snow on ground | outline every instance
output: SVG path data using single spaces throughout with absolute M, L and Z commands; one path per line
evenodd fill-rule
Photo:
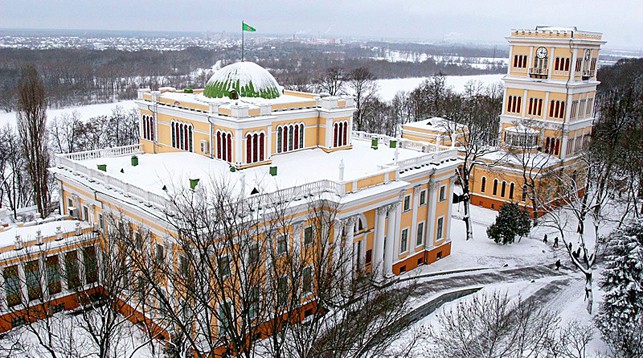
M 47 110 L 47 116 L 49 120 L 64 114 L 70 114 L 77 110 L 80 115 L 80 119 L 84 121 L 97 116 L 109 116 L 116 107 L 120 106 L 124 111 L 128 111 L 136 107 L 133 100 L 123 101 L 112 103 L 106 103 L 80 106 L 76 106 L 59 109 L 51 109 Z M 12 126 L 15 125 L 16 119 L 16 112 L 0 112 L 0 128 L 8 124 Z
M 380 79 L 376 81 L 379 87 L 379 96 L 382 101 L 391 101 L 394 97 L 396 93 L 402 91 L 409 92 L 415 89 L 424 81 L 431 77 L 415 77 L 411 78 L 387 79 Z M 454 76 L 445 76 L 446 85 L 453 88 L 452 89 L 456 92 L 460 93 L 464 91 L 465 85 L 470 81 L 479 81 L 485 86 L 492 84 L 501 84 L 501 80 L 506 74 L 490 74 L 488 75 Z
M 88 334 L 86 329 L 87 325 L 81 315 L 75 315 L 70 312 L 62 312 L 54 315 L 48 320 L 51 326 L 50 330 L 54 330 L 59 335 L 55 339 L 56 343 L 53 348 L 58 356 L 80 356 L 84 357 L 97 356 L 99 349 L 92 336 Z M 151 358 L 160 356 L 159 351 L 162 347 L 158 341 L 150 342 L 141 329 L 129 321 L 124 319 L 115 329 L 117 338 L 110 341 L 110 356 L 119 357 L 142 358 Z M 32 331 L 24 327 L 9 332 L 0 342 L 0 349 L 6 348 L 11 345 L 16 343 L 33 357 L 47 357 L 52 355 L 39 344 L 38 336 Z M 41 337 L 46 337 L 47 326 L 44 321 L 38 321 L 32 325 L 34 331 L 39 331 Z M 102 327 L 101 321 L 102 317 L 95 311 L 87 315 L 89 320 L 95 320 L 92 324 L 94 329 Z M 70 350 L 77 354 L 69 354 Z
M 543 308 L 557 312 L 563 327 L 574 320 L 584 326 L 592 324 L 593 315 L 588 315 L 584 288 L 585 284 L 584 277 L 571 263 L 561 241 L 559 248 L 553 248 L 553 239 L 560 234 L 548 225 L 546 216 L 542 218 L 539 225 L 525 238 L 511 245 L 497 245 L 486 236 L 486 228 L 494 222 L 497 212 L 476 206 L 471 206 L 471 215 L 473 223 L 473 240 L 467 242 L 464 223 L 461 219 L 463 212 L 462 204 L 453 204 L 453 218 L 451 230 L 452 250 L 450 255 L 433 264 L 407 272 L 401 277 L 419 277 L 415 280 L 419 288 L 430 286 L 443 287 L 445 278 L 455 284 L 461 281 L 475 285 L 466 287 L 483 287 L 478 293 L 461 298 L 445 304 L 413 325 L 398 338 L 391 346 L 392 353 L 409 343 L 412 336 L 411 332 L 421 332 L 430 325 L 436 324 L 438 315 L 477 295 L 497 291 L 506 292 L 512 300 L 533 298 L 542 304 Z M 535 267 L 545 267 L 551 269 L 559 258 L 563 266 L 560 272 L 554 271 L 557 275 L 544 275 L 534 279 L 532 275 L 523 277 L 512 272 L 512 279 L 490 283 L 476 282 L 476 275 L 485 276 L 485 282 L 492 282 L 488 278 L 490 273 L 508 271 L 512 268 L 527 271 Z M 589 358 L 607 351 L 607 346 L 602 340 L 599 331 L 594 327 L 593 338 L 586 349 Z M 438 288 L 421 297 L 414 297 L 409 300 L 410 308 L 416 308 L 429 301 L 454 288 L 441 290 Z M 594 272 L 594 315 L 597 311 L 602 300 L 602 293 L 597 286 L 597 281 L 600 276 L 601 267 L 597 266 Z M 567 213 L 562 214 L 569 216 L 569 224 L 565 231 L 570 242 L 577 245 L 576 221 Z M 411 357 L 424 357 L 433 349 L 422 340 L 412 353 Z M 595 240 L 591 218 L 585 220 L 588 246 L 593 247 Z M 600 235 L 606 235 L 616 227 L 616 221 L 603 223 Z M 612 209 L 615 219 L 619 218 L 618 209 Z M 548 244 L 542 241 L 544 234 L 548 234 Z M 464 270 L 469 272 L 453 273 L 454 270 Z

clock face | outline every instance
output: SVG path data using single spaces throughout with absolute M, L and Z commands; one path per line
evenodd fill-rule
M 541 59 L 546 57 L 547 55 L 547 49 L 543 47 L 539 47 L 536 52 L 536 56 Z
M 591 56 L 591 52 L 588 48 L 585 53 L 585 60 L 588 61 L 589 61 L 589 60 Z

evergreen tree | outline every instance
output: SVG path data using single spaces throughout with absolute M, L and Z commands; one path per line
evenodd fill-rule
M 522 237 L 527 235 L 531 229 L 529 214 L 515 203 L 505 203 L 500 207 L 498 215 L 494 224 L 487 229 L 487 234 L 489 238 L 494 240 L 498 244 L 502 243 L 503 245 L 513 243 L 516 237 Z
M 603 273 L 600 285 L 605 294 L 596 322 L 605 340 L 618 355 L 625 357 L 643 357 L 643 220 L 639 220 L 624 229 L 614 232 L 609 239 L 606 250 L 606 268 Z

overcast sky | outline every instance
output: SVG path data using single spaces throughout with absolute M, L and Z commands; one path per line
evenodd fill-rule
M 511 28 L 532 28 L 538 25 L 575 26 L 579 29 L 602 32 L 609 48 L 643 49 L 643 0 L 545 0 L 535 1 L 507 0 L 451 0 L 431 1 L 409 0 L 404 1 L 384 0 L 253 0 L 180 0 L 117 0 L 103 1 L 81 0 L 0 0 L 0 28 L 75 29 L 200 31 L 239 31 L 242 18 L 262 33 L 296 34 L 301 33 L 313 35 L 425 40 L 429 41 L 446 39 L 464 42 L 503 43 Z

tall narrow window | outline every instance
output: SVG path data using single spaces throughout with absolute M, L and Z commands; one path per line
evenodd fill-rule
M 298 149 L 299 143 L 299 127 L 300 126 L 296 125 L 294 127 L 294 144 L 293 146 L 295 150 Z
M 34 300 L 38 299 L 42 297 L 42 292 L 40 280 L 40 268 L 39 261 L 36 260 L 25 263 L 25 272 L 26 282 L 28 293 L 28 300 Z
M 338 126 L 336 123 L 334 126 L 334 136 L 333 147 L 337 147 L 338 145 Z
M 246 151 L 247 157 L 246 159 L 247 163 L 251 163 L 252 161 L 252 152 L 251 145 L 252 141 L 251 136 L 249 133 L 246 137 Z
M 222 158 L 221 147 L 222 149 L 221 142 L 221 132 L 217 131 L 217 141 L 216 139 L 217 145 L 217 158 L 220 159 Z
M 514 183 L 512 183 L 510 184 L 509 195 L 509 199 L 513 199 L 514 193 Z
M 343 129 L 343 141 L 342 145 L 347 145 L 348 143 L 347 139 L 348 135 L 348 123 L 346 122 L 344 122 Z
M 504 197 L 505 196 L 506 188 L 506 182 L 503 181 L 502 183 L 501 190 L 501 197 Z
M 277 153 L 281 153 L 282 149 L 282 129 L 280 126 L 277 130 Z
M 522 186 L 522 192 L 521 201 L 525 201 L 527 196 L 527 186 L 526 184 Z
M 293 126 L 289 126 L 288 135 L 288 150 L 293 150 L 293 141 L 294 135 Z
M 228 132 L 227 139 L 227 160 L 228 162 L 232 162 L 232 135 L 229 133 Z M 238 156 L 241 158 L 241 155 Z M 241 138 L 238 139 L 241 140 Z
M 300 129 L 300 134 L 299 139 L 300 143 L 299 144 L 299 148 L 304 148 L 304 124 L 301 124 L 299 125 Z
M 258 147 L 259 153 L 259 161 L 263 161 L 264 159 L 264 150 L 265 152 L 264 145 L 264 133 L 260 133 L 259 138 L 259 149 Z
M 18 272 L 18 266 L 13 265 L 15 266 L 5 267 L 3 271 L 5 291 L 6 298 L 8 307 L 11 307 L 22 303 L 21 284 Z
M 256 133 L 252 136 L 253 146 L 253 153 L 252 160 L 253 162 L 257 162 L 258 160 L 258 150 L 259 152 L 258 143 L 258 136 Z
M 486 187 L 486 177 L 482 177 L 481 182 L 481 192 L 483 192 L 484 194 Z
M 498 184 L 498 180 L 496 179 L 494 179 L 493 190 L 493 194 L 494 196 L 497 195 Z
M 61 292 L 60 273 L 58 256 L 51 256 L 46 259 L 46 270 L 48 293 L 51 295 Z
M 441 218 L 438 218 L 437 225 L 436 240 L 439 240 L 443 238 L 444 237 L 443 234 L 444 218 L 443 217 L 439 217 Z
M 420 222 L 419 224 L 418 222 L 416 237 L 416 246 L 418 246 L 422 245 L 424 234 L 423 236 L 424 230 L 424 222 Z

